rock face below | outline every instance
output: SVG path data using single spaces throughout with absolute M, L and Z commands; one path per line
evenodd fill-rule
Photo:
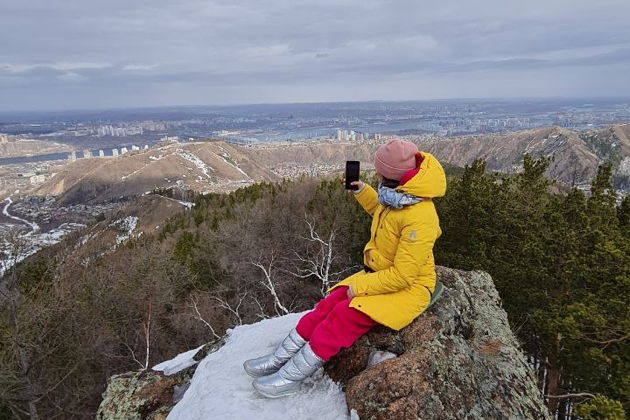
M 114 376 L 108 380 L 108 387 L 96 416 L 97 420 L 114 419 L 121 419 L 138 420 L 142 419 L 153 420 L 165 420 L 172 406 L 172 398 L 175 387 L 181 386 L 190 380 L 191 374 L 184 374 L 169 376 L 165 376 L 161 373 L 149 371 L 130 372 Z
M 509 326 L 506 313 L 500 306 L 501 301 L 490 276 L 483 272 L 468 272 L 438 267 L 438 278 L 446 287 L 439 301 L 410 325 L 399 332 L 379 326 L 359 340 L 350 348 L 343 351 L 327 364 L 326 370 L 333 380 L 341 381 L 345 386 L 348 408 L 356 410 L 361 419 L 533 419 L 550 418 L 533 374 Z M 367 368 L 370 355 L 376 351 L 388 351 L 399 355 Z
M 107 389 L 103 394 L 103 400 L 100 405 L 96 416 L 96 420 L 164 420 L 174 406 L 182 397 L 189 385 L 196 368 L 196 364 L 170 375 L 152 370 L 129 372 L 109 377 Z M 206 356 L 221 347 L 224 341 L 220 340 L 205 345 L 197 351 L 192 358 L 196 363 Z

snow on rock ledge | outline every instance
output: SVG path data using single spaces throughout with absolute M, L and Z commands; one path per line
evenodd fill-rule
M 97 416 L 98 419 L 165 419 L 185 420 L 208 419 L 251 419 L 268 420 L 316 418 L 320 420 L 336 420 L 349 418 L 344 395 L 339 386 L 324 374 L 323 369 L 315 374 L 313 380 L 304 381 L 302 393 L 282 399 L 270 400 L 258 395 L 251 385 L 253 379 L 244 372 L 242 365 L 245 360 L 272 352 L 296 324 L 303 313 L 263 320 L 254 324 L 240 326 L 228 331 L 225 341 L 183 353 L 168 361 L 156 365 L 152 371 L 127 373 L 111 377 Z M 186 390 L 181 400 L 173 408 L 173 398 L 179 399 L 182 390 Z
M 245 360 L 273 352 L 276 347 L 297 323 L 302 314 L 290 314 L 285 316 L 261 321 L 255 324 L 241 326 L 230 331 L 224 346 L 217 351 L 207 356 L 199 365 L 192 379 L 190 387 L 181 400 L 173 409 L 167 419 L 176 420 L 229 419 L 248 419 L 267 420 L 316 418 L 320 420 L 337 420 L 347 418 L 348 414 L 344 395 L 339 386 L 326 376 L 322 377 L 323 371 L 316 373 L 315 380 L 304 384 L 302 393 L 282 399 L 271 400 L 258 395 L 251 385 L 253 379 L 244 372 L 242 365 Z

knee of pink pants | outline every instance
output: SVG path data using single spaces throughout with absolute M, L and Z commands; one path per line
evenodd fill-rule
M 315 305 L 314 309 L 303 316 L 299 321 L 296 327 L 297 331 L 304 340 L 309 340 L 314 330 L 320 322 L 322 322 L 338 303 L 348 298 L 346 295 L 348 287 L 346 286 L 341 286 L 334 289 L 329 295 L 322 299 Z
M 378 324 L 367 315 L 349 306 L 351 299 L 345 299 L 337 304 L 324 320 L 319 323 L 315 328 L 310 338 L 310 344 L 312 349 L 318 356 L 327 361 L 341 350 L 341 348 L 348 348 L 359 338 L 366 333 L 373 327 Z

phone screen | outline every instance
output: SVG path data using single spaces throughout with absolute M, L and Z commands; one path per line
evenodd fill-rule
M 360 168 L 360 161 L 346 161 L 345 184 L 345 188 L 351 190 L 357 190 L 358 186 L 354 185 L 350 185 L 351 182 L 359 180 Z

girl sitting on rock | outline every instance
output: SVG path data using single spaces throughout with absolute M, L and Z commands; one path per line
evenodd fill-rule
M 380 180 L 378 191 L 361 181 L 352 182 L 359 187 L 354 193 L 361 206 L 372 216 L 371 237 L 364 249 L 364 269 L 346 278 L 330 288 L 326 297 L 317 303 L 312 311 L 304 315 L 295 327 L 272 354 L 246 361 L 244 365 L 245 372 L 256 378 L 252 385 L 261 394 L 272 399 L 299 392 L 301 383 L 343 348 L 349 347 L 360 337 L 379 323 L 397 331 L 408 325 L 428 307 L 435 288 L 436 275 L 432 250 L 435 241 L 441 234 L 438 217 L 432 198 L 444 196 L 446 189 L 446 179 L 442 166 L 431 154 L 419 151 L 413 143 L 398 139 L 393 139 L 376 150 L 374 164 Z

